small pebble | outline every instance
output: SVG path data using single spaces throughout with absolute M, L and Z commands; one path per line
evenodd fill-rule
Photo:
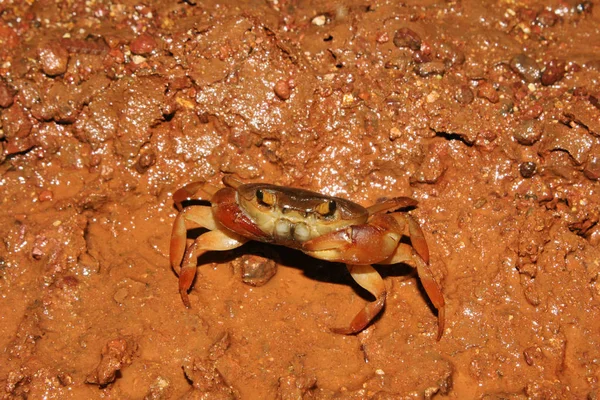
M 523 7 L 518 10 L 517 14 L 519 19 L 529 25 L 535 18 L 536 16 L 536 11 L 530 8 L 524 7 Z
M 490 102 L 495 104 L 499 102 L 499 95 L 493 85 L 488 82 L 483 82 L 478 86 L 477 95 L 478 97 L 486 99 Z
M 243 258 L 241 266 L 242 268 L 242 282 L 251 286 L 262 286 L 268 282 L 277 272 L 277 263 L 271 259 L 260 256 L 253 255 L 249 255 Z
M 539 66 L 535 60 L 528 56 L 524 54 L 519 54 L 510 59 L 510 66 L 513 71 L 518 74 L 527 82 L 533 83 L 540 80 L 541 75 L 541 71 Z
M 480 131 L 477 136 L 477 140 L 481 139 L 482 140 L 489 143 L 493 142 L 497 138 L 497 134 L 492 130 L 488 129 L 483 129 L 485 130 Z
M 60 75 L 66 72 L 69 58 L 68 51 L 56 41 L 51 41 L 43 44 L 38 50 L 39 61 L 43 72 L 47 75 L 52 77 L 55 76 Z
M 433 60 L 433 56 L 430 51 L 427 51 L 419 50 L 414 52 L 413 57 L 414 62 L 419 63 L 417 64 L 430 62 Z
M 471 89 L 466 85 L 460 85 L 456 90 L 454 94 L 454 97 L 456 101 L 463 105 L 470 104 L 474 99 L 474 95 Z
M 447 43 L 441 43 L 436 49 L 436 58 L 443 60 L 445 64 L 449 67 L 456 65 L 463 65 L 466 59 L 465 55 L 462 51 Z
M 395 140 L 402 137 L 403 135 L 402 131 L 396 127 L 392 127 L 390 130 L 389 135 L 390 140 L 394 141 Z
M 17 103 L 0 113 L 0 127 L 1 125 L 5 137 L 11 139 L 13 138 L 18 139 L 22 139 L 28 137 L 33 129 L 33 124 L 24 109 Z
M 286 100 L 290 98 L 291 94 L 291 88 L 287 80 L 280 80 L 275 84 L 274 89 L 274 91 L 277 96 L 278 97 L 282 100 Z
M 313 24 L 317 26 L 321 26 L 325 25 L 327 21 L 327 17 L 324 15 L 321 15 L 314 17 L 311 22 Z
M 576 62 L 572 61 L 568 63 L 566 69 L 567 72 L 575 73 L 579 72 L 583 70 L 583 66 Z
M 600 109 L 600 93 L 598 96 L 594 95 L 589 95 L 589 99 L 590 103 L 596 107 L 596 108 Z
M 130 49 L 133 54 L 140 55 L 148 55 L 157 48 L 157 43 L 155 39 L 151 35 L 147 33 L 143 33 L 131 42 Z
M 39 193 L 38 198 L 40 202 L 52 201 L 53 199 L 53 192 L 49 190 L 43 190 L 43 191 Z
M 406 47 L 416 51 L 421 48 L 421 39 L 419 35 L 414 31 L 408 28 L 403 27 L 405 28 L 401 28 L 395 32 L 393 40 L 394 45 L 399 48 L 404 48 Z
M 582 86 L 578 86 L 573 89 L 573 96 L 578 97 L 586 97 L 588 96 L 588 92 L 587 88 Z
M 586 69 L 596 71 L 600 71 L 600 59 L 593 59 L 584 63 L 584 65 L 583 65 Z
M 145 57 L 138 55 L 133 55 L 131 58 L 132 62 L 136 65 L 139 65 L 147 61 L 146 57 Z
M 524 162 L 519 165 L 519 171 L 522 177 L 525 178 L 530 178 L 535 174 L 537 166 L 534 162 Z
M 594 155 L 587 160 L 584 169 L 584 174 L 588 179 L 593 180 L 600 180 L 600 156 Z
M 438 92 L 434 90 L 426 96 L 426 100 L 428 103 L 432 103 L 438 100 L 440 96 L 439 92 Z
M 550 86 L 559 81 L 564 77 L 565 73 L 565 62 L 554 59 L 549 61 L 542 73 L 541 79 L 541 83 L 546 86 Z
M 597 224 L 597 225 L 593 227 L 586 233 L 586 237 L 591 245 L 595 247 L 599 245 L 600 245 L 600 225 Z
M 528 107 L 524 108 L 522 114 L 522 118 L 526 120 L 536 119 L 540 117 L 544 110 L 542 105 L 541 104 L 536 102 Z
M 538 124 L 533 120 L 525 120 L 518 125 L 513 134 L 514 139 L 520 144 L 529 146 L 535 143 L 541 138 L 542 134 L 542 130 L 539 124 Z
M 15 91 L 11 89 L 7 83 L 7 82 L 2 79 L 0 79 L 0 107 L 4 108 L 8 108 L 9 107 L 13 104 L 14 100 Z
M 584 13 L 589 14 L 592 12 L 593 6 L 593 2 L 589 0 L 585 0 L 578 3 L 575 8 L 577 13 L 584 14 Z
M 141 174 L 147 171 L 151 166 L 155 164 L 156 160 L 156 156 L 154 152 L 153 151 L 149 151 L 140 155 L 139 159 L 135 165 L 135 169 Z
M 542 10 L 537 16 L 535 20 L 536 24 L 542 27 L 551 27 L 555 25 L 558 21 L 559 20 L 559 16 L 552 12 L 548 10 Z
M 419 64 L 415 67 L 415 71 L 419 76 L 424 77 L 432 76 L 437 75 L 442 75 L 446 72 L 446 67 L 444 63 L 439 61 L 430 61 L 432 62 L 427 62 Z
M 44 254 L 43 250 L 38 247 L 34 247 L 31 254 L 34 259 L 36 260 L 40 260 L 44 255 Z
M 200 123 L 205 124 L 209 123 L 210 121 L 210 116 L 207 112 L 203 112 L 198 115 L 198 116 Z
M 389 36 L 387 32 L 379 32 L 376 37 L 376 41 L 381 44 L 389 42 Z

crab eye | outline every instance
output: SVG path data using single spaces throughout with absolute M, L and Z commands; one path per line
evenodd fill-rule
M 335 213 L 337 206 L 335 201 L 333 200 L 328 200 L 316 206 L 315 210 L 318 213 L 322 216 L 326 217 L 331 216 Z
M 267 192 L 259 188 L 256 192 L 256 197 L 259 203 L 265 206 L 269 206 L 269 207 L 274 205 L 276 201 L 276 197 L 273 193 Z

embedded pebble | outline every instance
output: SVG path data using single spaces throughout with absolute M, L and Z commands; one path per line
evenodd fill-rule
M 541 78 L 541 83 L 546 86 L 550 86 L 559 81 L 564 77 L 565 73 L 565 62 L 554 59 L 549 61 L 542 73 Z
M 586 233 L 586 237 L 592 246 L 596 246 L 600 245 L 600 226 L 598 223 L 597 225 L 593 227 Z
M 386 32 L 379 32 L 376 37 L 376 42 L 381 44 L 389 42 L 389 34 Z
M 449 67 L 456 65 L 463 65 L 466 59 L 465 55 L 462 51 L 447 43 L 441 43 L 436 49 L 436 58 L 443 60 L 445 64 Z
M 405 27 L 401 28 L 395 32 L 393 40 L 394 45 L 399 48 L 403 48 L 407 47 L 413 50 L 420 50 L 422 42 L 420 36 L 414 31 Z
M 24 138 L 30 135 L 33 126 L 24 110 L 17 104 L 12 104 L 14 105 L 4 111 L 0 116 L 0 122 L 6 138 Z
M 32 250 L 31 255 L 35 260 L 39 260 L 43 257 L 45 253 L 44 252 L 41 248 L 34 245 L 33 249 Z
M 39 60 L 43 71 L 46 75 L 53 77 L 54 76 L 60 75 L 66 72 L 69 58 L 69 53 L 59 42 L 53 41 L 55 42 L 47 42 L 41 45 L 38 51 Z
M 140 55 L 147 55 L 151 53 L 155 50 L 157 46 L 157 42 L 151 35 L 147 33 L 143 33 L 131 42 L 130 49 L 133 54 Z
M 519 165 L 519 171 L 522 177 L 525 178 L 530 178 L 535 174 L 537 167 L 535 163 L 533 162 L 524 162 Z
M 392 142 L 393 141 L 403 136 L 403 132 L 399 129 L 396 127 L 392 127 L 390 130 L 389 134 L 389 138 Z
M 600 59 L 594 59 L 586 62 L 585 62 L 583 66 L 587 69 L 596 71 L 600 71 Z
M 600 95 L 596 96 L 597 95 L 589 95 L 589 100 L 592 105 L 599 109 L 600 109 Z
M 7 83 L 7 82 L 2 79 L 0 79 L 0 107 L 4 108 L 8 108 L 9 107 L 13 104 L 14 100 L 15 91 L 11 89 Z
M 291 94 L 291 88 L 287 80 L 280 80 L 275 84 L 274 89 L 274 91 L 277 96 L 278 97 L 282 100 L 286 100 L 290 98 Z
M 135 165 L 135 169 L 141 174 L 147 171 L 151 166 L 155 164 L 156 160 L 156 155 L 153 151 L 149 151 L 140 155 L 139 159 Z
M 419 64 L 415 67 L 415 71 L 418 75 L 422 77 L 426 77 L 434 75 L 442 75 L 446 72 L 446 67 L 444 63 L 439 61 L 430 61 L 432 62 L 427 62 Z
M 542 114 L 544 110 L 542 105 L 538 103 L 534 103 L 527 107 L 522 110 L 522 119 L 526 120 L 530 120 L 539 118 L 541 114 Z
M 582 87 L 580 86 L 574 88 L 572 94 L 576 97 L 587 97 L 588 95 L 588 91 L 586 87 Z
M 314 17 L 311 22 L 312 24 L 317 26 L 321 26 L 325 25 L 327 21 L 327 17 L 324 15 L 321 15 Z
M 510 59 L 510 66 L 513 71 L 518 74 L 527 82 L 533 83 L 540 80 L 541 75 L 541 70 L 539 66 L 536 61 L 532 58 L 524 54 L 519 54 Z
M 477 95 L 478 97 L 486 99 L 490 102 L 495 104 L 499 102 L 499 95 L 495 88 L 494 89 L 493 85 L 488 82 L 483 82 L 478 86 Z
M 588 158 L 583 171 L 586 177 L 591 180 L 600 180 L 600 156 L 596 155 L 593 155 Z
M 519 124 L 513 134 L 514 139 L 520 144 L 529 146 L 534 144 L 541 138 L 542 134 L 542 127 L 533 120 L 525 120 Z
M 429 50 L 423 51 L 425 50 L 419 50 L 414 53 L 413 58 L 414 62 L 419 63 L 427 63 L 432 61 L 433 60 L 433 56 Z
M 53 200 L 53 192 L 49 190 L 44 190 L 39 193 L 38 198 L 40 202 L 51 201 Z
M 576 12 L 580 14 L 591 14 L 593 7 L 593 3 L 589 0 L 585 0 L 578 3 L 577 4 L 575 8 Z
M 132 62 L 137 65 L 141 64 L 147 61 L 146 57 L 145 57 L 138 55 L 133 55 L 131 58 Z
M 468 85 L 460 85 L 456 90 L 454 94 L 454 97 L 457 102 L 464 105 L 469 104 L 474 100 L 474 96 L 473 92 L 469 87 Z
M 535 19 L 535 23 L 540 26 L 545 27 L 551 27 L 553 26 L 559 21 L 560 17 L 553 12 L 552 12 L 548 10 L 542 10 L 537 16 Z

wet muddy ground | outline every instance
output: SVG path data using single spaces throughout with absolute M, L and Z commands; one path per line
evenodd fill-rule
M 392 399 L 409 398 L 595 399 L 600 398 L 600 3 L 574 0 L 526 2 L 512 1 L 307 2 L 280 0 L 227 2 L 175 1 L 5 1 L 0 4 L 0 398 L 223 399 Z M 168 256 L 171 227 L 176 214 L 171 195 L 191 180 L 218 185 L 227 173 L 247 182 L 259 181 L 305 188 L 371 205 L 382 197 L 413 196 L 420 204 L 411 212 L 423 228 L 432 255 L 431 266 L 446 298 L 446 330 L 436 342 L 437 316 L 412 268 L 402 265 L 378 267 L 389 292 L 385 309 L 369 328 L 354 336 L 334 335 L 328 328 L 345 324 L 371 298 L 357 287 L 342 264 L 316 260 L 295 251 L 254 244 L 231 252 L 202 256 L 189 310 L 183 306 Z

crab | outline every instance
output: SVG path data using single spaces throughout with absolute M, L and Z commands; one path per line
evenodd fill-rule
M 312 257 L 328 261 L 345 263 L 353 279 L 376 298 L 366 304 L 346 327 L 332 328 L 333 332 L 341 334 L 355 334 L 363 330 L 382 309 L 385 303 L 387 291 L 383 279 L 371 264 L 390 264 L 405 263 L 415 267 L 427 295 L 438 313 L 437 341 L 441 338 L 444 328 L 444 296 L 429 267 L 429 250 L 422 229 L 413 217 L 398 210 L 416 206 L 417 201 L 407 197 L 397 197 L 379 202 L 366 208 L 349 200 L 301 189 L 262 183 L 245 184 L 231 176 L 224 176 L 224 188 L 218 189 L 202 182 L 193 182 L 176 191 L 172 197 L 179 212 L 174 221 L 170 245 L 170 264 L 179 277 L 179 292 L 184 305 L 189 308 L 191 304 L 188 294 L 196 275 L 198 257 L 207 252 L 232 250 L 251 240 L 280 245 L 299 250 Z M 200 227 L 208 230 L 188 245 L 187 230 Z M 193 205 L 183 207 L 182 202 L 191 199 L 210 201 L 211 206 Z M 405 237 L 410 238 L 410 245 L 401 240 Z

